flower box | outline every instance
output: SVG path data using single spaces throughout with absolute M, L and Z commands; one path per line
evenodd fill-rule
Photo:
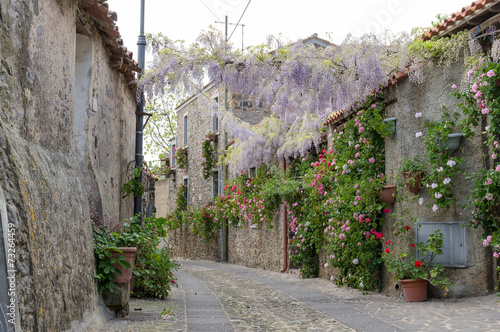
M 406 171 L 402 172 L 402 173 L 406 186 L 410 192 L 414 193 L 418 193 L 422 187 L 421 184 L 423 178 L 424 172 L 425 171 L 413 171 L 415 172 Z

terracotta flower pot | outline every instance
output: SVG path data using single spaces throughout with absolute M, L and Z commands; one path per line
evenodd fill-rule
M 117 274 L 116 279 L 112 282 L 123 283 L 128 283 L 132 277 L 132 273 L 134 266 L 137 249 L 136 247 L 118 247 L 119 250 L 123 252 L 123 254 L 113 250 L 112 253 L 112 258 L 116 258 L 120 256 L 125 256 L 125 260 L 129 263 L 131 267 L 129 269 L 125 269 L 122 265 L 118 263 L 114 263 L 113 266 L 117 268 L 121 271 L 121 274 Z
M 425 279 L 418 279 L 414 281 L 410 279 L 401 279 L 400 281 L 402 286 L 406 301 L 409 302 L 421 302 L 427 300 L 427 287 L 428 281 Z
M 395 198 L 393 195 L 395 191 L 396 186 L 394 185 L 387 185 L 383 187 L 381 191 L 378 192 L 378 195 L 380 199 L 384 202 L 391 204 L 395 202 Z
M 424 173 L 423 171 L 417 171 L 413 172 L 403 172 L 403 177 L 406 185 L 409 191 L 413 193 L 417 193 L 419 192 L 421 188 L 421 184 Z

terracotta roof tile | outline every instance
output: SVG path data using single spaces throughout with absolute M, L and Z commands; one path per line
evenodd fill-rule
M 433 28 L 423 35 L 422 40 L 424 41 L 428 40 L 439 33 L 441 31 L 443 31 L 452 26 L 458 23 L 468 16 L 472 15 L 478 10 L 483 9 L 487 5 L 494 2 L 496 2 L 499 0 L 479 0 L 471 3 L 471 5 L 463 7 L 460 12 L 456 12 L 446 19 L 436 27 Z

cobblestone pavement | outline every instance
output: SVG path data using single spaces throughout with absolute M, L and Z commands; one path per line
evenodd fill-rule
M 500 331 L 500 299 L 495 295 L 471 298 L 438 300 L 434 299 L 419 303 L 410 303 L 378 294 L 364 295 L 357 290 L 336 287 L 326 279 L 299 279 L 294 275 L 248 268 L 235 265 L 201 261 L 182 261 L 179 271 L 174 273 L 178 281 L 178 287 L 174 288 L 166 300 L 143 300 L 131 299 L 129 317 L 110 320 L 99 331 L 108 332 L 205 331 L 378 331 Z

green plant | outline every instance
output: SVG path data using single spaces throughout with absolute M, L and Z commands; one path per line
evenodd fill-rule
M 133 194 L 134 197 L 138 197 L 142 195 L 144 191 L 144 188 L 139 178 L 140 175 L 142 170 L 141 168 L 134 168 L 133 171 L 133 177 L 128 181 L 123 184 L 121 188 L 121 192 L 123 196 L 123 198 L 127 197 Z
M 130 268 L 130 264 L 126 261 L 124 256 L 119 256 L 115 258 L 112 258 L 112 251 L 116 251 L 122 253 L 117 247 L 116 238 L 106 225 L 98 225 L 93 224 L 92 227 L 93 233 L 94 253 L 96 261 L 96 271 L 94 277 L 98 284 L 98 291 L 101 292 L 106 289 L 112 293 L 117 288 L 113 281 L 120 272 L 118 268 L 113 265 L 119 263 L 124 268 Z
M 141 225 L 139 217 L 134 217 L 129 220 L 120 234 L 115 233 L 114 236 L 117 236 L 117 242 L 121 245 L 134 246 L 138 248 L 135 267 L 133 273 L 135 277 L 134 286 L 135 284 L 134 295 L 138 297 L 154 297 L 165 298 L 170 290 L 171 285 L 175 282 L 172 271 L 178 267 L 175 262 L 170 260 L 168 247 L 159 248 L 161 241 L 166 235 L 166 226 L 168 222 L 166 218 L 153 217 L 145 218 Z
M 204 179 L 209 179 L 212 175 L 212 171 L 216 164 L 216 157 L 214 153 L 214 144 L 210 138 L 210 137 L 216 134 L 210 131 L 204 138 L 201 144 L 202 153 L 201 156 L 202 174 Z
M 434 203 L 427 203 L 426 205 L 432 208 L 434 212 L 441 208 L 449 208 L 456 200 L 452 192 L 454 178 L 461 172 L 459 167 L 465 160 L 465 158 L 452 157 L 448 151 L 442 147 L 448 142 L 448 135 L 452 133 L 455 126 L 455 121 L 458 115 L 457 113 L 449 114 L 443 106 L 443 112 L 441 121 L 436 121 L 426 120 L 424 125 L 427 130 L 427 134 L 425 140 L 426 154 L 426 158 L 428 166 L 428 171 L 423 183 L 429 188 L 429 193 Z
M 409 233 L 411 226 L 404 225 L 395 231 L 395 235 L 405 238 L 401 241 L 406 249 L 393 245 L 391 247 L 391 241 L 387 241 L 385 251 L 382 255 L 389 272 L 394 273 L 397 279 L 409 279 L 416 280 L 421 278 L 428 280 L 433 286 L 453 286 L 452 282 L 447 281 L 443 274 L 445 268 L 441 265 L 432 263 L 436 256 L 442 255 L 443 239 L 444 236 L 439 229 L 429 235 L 426 243 L 420 242 L 416 243 L 412 242 Z M 420 251 L 421 258 L 416 260 L 416 251 Z
M 187 148 L 179 147 L 175 149 L 175 153 L 174 158 L 176 158 L 177 162 L 177 167 L 180 169 L 185 169 L 187 165 L 188 160 L 187 156 L 188 152 Z
M 401 171 L 406 172 L 418 172 L 426 169 L 425 165 L 421 162 L 420 162 L 418 157 L 415 157 L 413 160 L 403 157 L 402 162 Z

